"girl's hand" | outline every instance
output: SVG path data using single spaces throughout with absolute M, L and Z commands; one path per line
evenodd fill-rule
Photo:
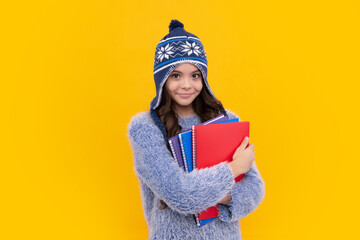
M 246 147 L 249 142 L 249 138 L 245 137 L 243 141 L 240 145 L 236 150 L 233 156 L 233 161 L 229 163 L 228 163 L 230 167 L 232 170 L 234 177 L 235 178 L 240 175 L 245 173 L 250 169 L 255 158 L 254 145 L 255 144 L 250 144 L 248 145 L 250 146 Z
M 226 197 L 222 199 L 219 203 L 221 204 L 228 205 L 230 204 L 230 192 L 229 192 Z

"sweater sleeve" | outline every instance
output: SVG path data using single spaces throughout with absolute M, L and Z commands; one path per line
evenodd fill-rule
M 185 214 L 195 214 L 217 204 L 232 189 L 235 184 L 231 170 L 227 164 L 221 163 L 212 167 L 198 170 L 196 169 L 189 173 L 184 172 L 177 164 L 167 148 L 160 130 L 155 126 L 135 119 L 131 121 L 128 127 L 128 136 L 133 150 L 135 170 L 137 177 L 143 181 L 151 190 L 171 208 L 176 211 Z
M 256 209 L 261 202 L 265 195 L 264 182 L 256 166 L 254 161 L 249 171 L 245 174 L 244 178 L 236 184 L 230 192 L 230 204 L 228 205 L 219 204 L 219 217 L 221 221 L 225 222 L 229 222 L 236 221 L 247 216 L 249 214 Z M 238 117 L 233 112 L 227 111 L 230 119 Z
M 226 222 L 233 222 L 245 217 L 256 209 L 261 202 L 265 194 L 264 183 L 254 161 L 253 164 L 249 171 L 245 174 L 244 178 L 236 184 L 230 192 L 230 204 L 228 205 L 219 204 L 219 217 L 221 221 Z

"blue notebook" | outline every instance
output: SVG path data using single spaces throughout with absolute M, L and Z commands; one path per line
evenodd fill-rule
M 178 136 L 180 146 L 183 160 L 184 167 L 186 172 L 190 172 L 193 170 L 192 155 L 192 132 L 190 131 L 182 133 L 181 132 Z

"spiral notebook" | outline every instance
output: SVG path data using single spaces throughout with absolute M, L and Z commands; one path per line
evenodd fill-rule
M 246 136 L 249 136 L 249 122 L 243 121 L 241 122 L 236 122 L 221 124 L 213 124 L 205 126 L 199 125 L 192 126 L 193 162 L 193 167 L 199 169 L 213 166 L 222 162 L 228 162 L 232 160 L 232 157 L 238 147 Z M 202 220 L 213 218 L 218 216 L 218 206 L 216 205 L 205 210 L 197 215 L 197 223 L 200 224 Z M 244 177 L 244 173 L 235 179 L 236 183 Z

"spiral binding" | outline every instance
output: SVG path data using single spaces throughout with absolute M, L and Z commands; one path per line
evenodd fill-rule
M 183 160 L 186 172 L 190 172 L 189 171 L 187 163 L 187 154 L 185 146 L 183 145 L 183 141 L 180 133 L 179 135 L 179 141 L 181 142 L 180 146 L 181 144 L 181 149 L 183 157 Z
M 197 215 L 194 215 L 195 220 L 198 227 L 200 227 L 201 226 L 200 221 L 198 218 L 199 216 L 199 214 L 195 214 Z
M 197 168 L 197 137 L 195 125 L 196 126 L 195 124 L 193 127 L 192 125 L 192 148 L 193 152 L 192 150 L 193 156 L 192 154 L 193 158 L 193 168 Z
M 175 161 L 176 161 L 177 158 L 178 160 L 178 155 L 177 157 L 173 144 L 174 143 L 170 140 L 169 139 L 169 143 L 171 150 L 171 152 Z

